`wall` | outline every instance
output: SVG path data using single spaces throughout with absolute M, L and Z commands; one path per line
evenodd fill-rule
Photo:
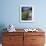
M 30 27 L 34 28 L 38 27 L 42 28 L 46 33 L 46 7 L 45 3 L 46 5 L 46 0 L 0 0 L 0 29 L 2 29 L 2 27 L 5 28 L 3 27 L 7 27 L 7 25 L 12 24 L 17 28 L 30 28 L 28 27 L 32 28 Z M 20 7 L 20 5 L 23 5 L 21 4 L 26 5 L 24 4 L 29 5 L 34 5 L 34 11 L 35 21 L 30 23 L 22 23 L 19 21 L 20 11 L 19 13 Z M 40 25 L 40 26 L 39 27 L 39 25 Z M 1 31 L 2 30 L 0 30 L 0 31 Z
M 45 22 L 46 18 L 46 5 L 45 7 L 46 1 L 44 0 L 45 1 L 41 0 L 43 1 L 39 0 L 0 0 L 1 5 L 1 9 L 0 20 L 0 24 L 4 24 L 6 26 L 10 24 L 12 24 L 17 28 L 25 28 L 34 27 L 38 27 L 40 25 L 42 27 L 46 28 L 46 20 Z M 19 20 L 20 13 L 19 10 L 20 12 L 19 8 L 20 10 L 20 5 L 26 5 L 24 4 L 29 5 L 33 5 L 34 6 L 34 10 L 35 22 L 27 23 L 21 23 Z

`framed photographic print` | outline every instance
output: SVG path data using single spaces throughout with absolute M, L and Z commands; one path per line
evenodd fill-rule
M 34 7 L 31 5 L 21 5 L 20 8 L 20 22 L 33 22 L 34 20 Z

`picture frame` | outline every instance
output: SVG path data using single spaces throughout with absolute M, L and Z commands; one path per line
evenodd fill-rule
M 20 5 L 20 22 L 34 22 L 34 6 L 30 5 Z

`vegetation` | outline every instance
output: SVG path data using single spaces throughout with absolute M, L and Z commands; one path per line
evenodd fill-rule
M 26 12 L 22 12 L 22 20 L 28 20 L 29 13 L 25 11 Z

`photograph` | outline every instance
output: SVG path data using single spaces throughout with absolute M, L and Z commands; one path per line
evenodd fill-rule
M 34 15 L 33 11 L 34 13 L 33 8 L 34 7 L 27 5 L 21 5 L 20 10 L 20 21 L 23 22 L 31 22 L 33 19 L 33 15 L 34 17 L 33 13 Z

